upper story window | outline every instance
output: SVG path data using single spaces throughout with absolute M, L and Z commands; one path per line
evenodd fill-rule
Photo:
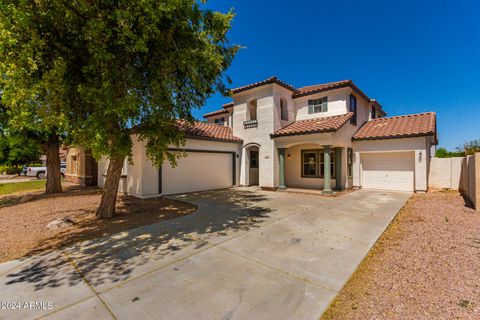
M 218 118 L 214 120 L 214 122 L 215 124 L 224 125 L 225 121 L 225 118 L 221 117 L 223 118 Z
M 248 116 L 247 120 L 257 120 L 257 100 L 255 99 L 248 103 Z
M 323 97 L 323 98 L 308 100 L 308 114 L 320 113 L 321 112 L 328 112 L 328 99 L 327 97 Z
M 375 106 L 372 106 L 371 115 L 371 119 L 375 119 L 376 117 L 376 110 Z
M 350 120 L 350 123 L 354 125 L 358 124 L 357 123 L 357 100 L 355 96 L 354 95 L 350 95 L 350 112 L 353 112 L 353 116 Z
M 287 103 L 284 99 L 280 99 L 280 106 L 281 120 L 289 121 L 288 120 L 288 107 Z

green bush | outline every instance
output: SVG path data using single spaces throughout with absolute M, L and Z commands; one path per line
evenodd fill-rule
M 31 163 L 27 164 L 27 167 L 41 167 L 45 166 L 41 163 Z
M 4 165 L 0 165 L 0 174 L 18 174 L 20 173 L 22 168 L 21 166 L 17 167 L 18 166 Z

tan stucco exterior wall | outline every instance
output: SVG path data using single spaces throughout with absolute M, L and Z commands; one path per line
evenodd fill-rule
M 353 184 L 356 188 L 362 186 L 361 154 L 367 152 L 415 151 L 415 191 L 422 192 L 426 192 L 428 189 L 428 172 L 430 160 L 429 156 L 430 142 L 431 137 L 417 137 L 415 138 L 392 139 L 380 140 L 356 141 L 353 144 L 353 148 L 355 153 L 353 169 Z M 420 152 L 422 155 L 420 158 Z
M 151 160 L 147 157 L 145 147 L 147 141 L 139 141 L 136 135 L 132 135 L 133 146 L 132 149 L 132 164 L 125 160 L 124 167 L 122 173 L 123 178 L 120 180 L 119 191 L 126 194 L 142 198 L 159 196 L 159 172 L 158 168 L 154 166 Z M 181 149 L 188 149 L 205 150 L 234 152 L 238 154 L 236 158 L 236 181 L 238 185 L 240 173 L 239 164 L 240 159 L 241 145 L 237 143 L 232 143 L 213 141 L 194 139 L 186 139 L 185 144 Z M 103 156 L 98 165 L 98 172 L 99 186 L 103 187 L 109 160 Z M 172 166 L 165 160 L 162 167 L 166 170 Z M 194 170 L 201 170 L 202 164 L 198 163 Z M 188 186 L 185 186 L 184 190 L 188 191 Z M 231 180 L 230 173 L 227 178 Z M 175 189 L 175 185 L 170 188 Z

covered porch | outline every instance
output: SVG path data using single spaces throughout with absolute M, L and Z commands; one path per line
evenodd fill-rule
M 345 126 L 354 115 L 350 113 L 327 117 L 322 117 L 296 121 L 271 134 L 278 157 L 278 165 L 276 169 L 278 180 L 278 188 L 296 187 L 321 189 L 323 193 L 330 194 L 334 190 L 342 190 L 352 187 L 353 177 L 353 154 L 351 138 L 356 126 Z
M 275 139 L 275 145 L 278 157 L 278 189 L 283 190 L 288 188 L 295 189 L 303 189 L 318 190 L 325 194 L 330 194 L 335 191 L 340 191 L 352 187 L 353 155 L 352 148 L 347 143 L 343 143 L 336 138 L 334 133 L 323 133 L 302 136 L 284 137 Z

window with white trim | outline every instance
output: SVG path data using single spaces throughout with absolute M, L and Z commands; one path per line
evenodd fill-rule
M 308 100 L 308 113 L 310 114 L 328 112 L 328 97 L 322 97 L 324 98 L 314 99 Z

